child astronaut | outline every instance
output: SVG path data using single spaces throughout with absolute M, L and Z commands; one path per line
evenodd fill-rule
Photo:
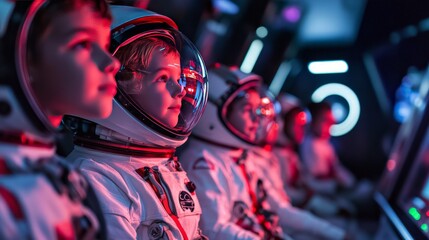
M 209 71 L 210 79 L 209 101 L 201 120 L 197 125 L 190 140 L 182 151 L 180 156 L 183 166 L 197 186 L 197 194 L 203 208 L 203 213 L 201 221 L 201 226 L 205 234 L 211 239 L 279 239 L 286 238 L 277 224 L 277 216 L 264 207 L 263 201 L 258 202 L 259 194 L 252 186 L 256 186 L 255 178 L 249 177 L 246 171 L 253 166 L 248 160 L 251 153 L 244 150 L 257 141 L 257 134 L 261 105 L 261 78 L 254 74 L 246 74 L 235 68 L 231 68 L 218 64 Z
M 174 22 L 169 18 L 144 10 L 131 7 L 112 6 L 114 20 L 112 34 L 113 55 L 121 61 L 121 68 L 116 76 L 118 91 L 113 104 L 113 111 L 109 118 L 103 120 L 91 118 L 85 120 L 71 116 L 66 122 L 76 133 L 75 148 L 67 158 L 78 166 L 94 187 L 108 226 L 109 237 L 113 239 L 203 239 L 204 237 L 198 227 L 201 210 L 195 191 L 195 187 L 181 167 L 175 156 L 176 148 L 184 143 L 200 117 L 207 100 L 207 73 L 201 57 L 192 43 L 178 31 Z
M 1 49 L 0 60 L 0 106 L 0 210 L 0 239 L 105 239 L 102 216 L 97 216 L 97 208 L 92 209 L 84 204 L 90 191 L 84 177 L 55 155 L 54 134 L 64 114 L 77 114 L 89 117 L 105 117 L 110 114 L 112 107 L 112 100 L 116 90 L 114 76 L 119 68 L 119 63 L 106 51 L 109 43 L 111 16 L 107 2 L 99 0 L 83 1 L 79 0 L 47 1 L 0 1 L 0 45 Z
M 285 188 L 285 184 L 282 177 L 286 174 L 292 172 L 288 168 L 280 169 L 281 164 L 278 158 L 271 149 L 270 144 L 272 145 L 276 142 L 277 130 L 276 123 L 277 119 L 274 113 L 276 113 L 275 108 L 273 104 L 263 104 L 261 111 L 261 116 L 259 122 L 259 128 L 258 133 L 267 132 L 266 136 L 259 134 L 259 138 L 256 142 L 260 145 L 252 147 L 251 150 L 255 155 L 247 161 L 254 163 L 252 164 L 256 167 L 253 174 L 258 178 L 259 185 L 253 188 L 258 188 L 265 192 L 265 200 L 269 209 L 279 215 L 279 223 L 283 228 L 283 230 L 295 239 L 345 239 L 345 231 L 331 224 L 326 221 L 315 216 L 305 210 L 299 209 L 292 205 L 289 194 Z M 274 101 L 269 101 L 267 96 L 262 102 L 272 103 Z M 312 197 L 309 201 L 313 204 Z M 323 202 L 318 200 L 318 204 Z M 299 134 L 298 130 L 295 134 Z

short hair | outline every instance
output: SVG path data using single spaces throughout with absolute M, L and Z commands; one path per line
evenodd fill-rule
M 144 38 L 142 37 L 125 46 L 120 48 L 114 55 L 121 63 L 121 65 L 133 69 L 138 69 L 147 70 L 149 66 L 152 56 L 155 50 L 159 49 L 163 49 L 162 53 L 166 56 L 171 53 L 175 53 L 178 54 L 176 47 L 171 43 L 156 37 L 148 37 Z
M 308 105 L 308 109 L 309 109 L 311 115 L 312 121 L 312 123 L 314 119 L 317 119 L 322 116 L 323 113 L 327 112 L 332 110 L 332 107 L 330 103 L 326 101 L 321 101 L 323 102 L 312 102 Z
M 111 21 L 112 17 L 108 3 L 104 0 L 48 0 L 41 8 L 36 14 L 34 18 L 29 31 L 28 40 L 29 52 L 30 56 L 37 57 L 37 44 L 40 38 L 48 27 L 50 22 L 54 20 L 56 16 L 65 13 L 81 8 L 82 6 L 89 5 L 95 13 L 99 13 L 100 17 L 107 20 Z

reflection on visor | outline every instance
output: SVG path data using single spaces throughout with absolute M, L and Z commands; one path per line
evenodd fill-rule
M 259 108 L 258 106 L 257 112 L 256 112 L 258 116 L 266 118 L 273 119 L 275 118 L 275 107 L 272 101 L 267 97 L 263 97 L 262 99 L 261 97 L 261 104 Z
M 186 95 L 183 97 L 182 102 L 181 112 L 179 122 L 176 128 L 182 128 L 188 125 L 193 118 L 194 113 L 194 109 L 201 104 L 204 99 L 202 96 L 202 92 L 204 83 L 204 78 L 198 72 L 194 70 L 190 67 L 187 67 L 182 70 L 181 78 L 179 83 L 184 87 L 186 91 Z
M 138 69 L 133 69 L 129 67 L 122 66 L 120 70 L 116 76 L 118 83 L 119 87 L 123 90 L 128 94 L 140 94 L 142 89 L 142 84 L 143 76 L 140 75 L 146 75 L 154 73 L 148 70 Z M 183 91 L 186 84 L 186 80 L 183 74 L 179 77 L 181 78 L 177 79 L 177 82 L 181 87 L 180 93 Z M 173 64 L 167 66 L 175 67 L 179 66 L 175 64 Z M 175 81 L 168 80 L 169 85 Z M 195 92 L 195 90 L 191 88 L 188 89 Z
M 201 86 L 204 82 L 203 77 L 196 71 L 189 68 L 184 68 L 183 70 L 180 84 L 184 87 L 185 87 L 186 93 L 186 94 L 183 100 L 188 102 L 194 106 L 198 103 L 195 102 L 199 99 L 199 94 L 200 96 L 199 90 L 203 88 Z
M 261 100 L 258 106 L 254 109 L 254 113 L 257 117 L 262 118 L 274 119 L 275 117 L 276 112 L 275 110 L 275 106 L 272 100 L 268 97 L 261 97 Z M 249 96 L 247 91 L 246 90 L 238 93 L 235 101 L 242 98 L 248 98 Z

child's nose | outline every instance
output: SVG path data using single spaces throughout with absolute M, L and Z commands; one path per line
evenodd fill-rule
M 112 56 L 111 64 L 108 65 L 105 70 L 106 72 L 113 73 L 113 75 L 117 75 L 115 74 L 119 71 L 120 67 L 120 63 L 119 60 Z
M 185 96 L 186 92 L 184 88 L 181 84 L 179 84 L 178 80 L 170 79 L 169 82 L 169 90 L 173 98 L 177 97 L 182 98 Z
M 112 73 L 114 76 L 118 72 L 120 68 L 120 64 L 119 60 L 112 56 L 110 53 L 103 49 L 99 49 L 99 56 L 101 57 L 100 66 L 101 70 L 105 72 L 106 73 Z

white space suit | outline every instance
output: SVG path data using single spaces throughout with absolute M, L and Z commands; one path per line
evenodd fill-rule
M 256 115 L 264 113 L 273 113 L 270 109 L 264 108 L 263 103 L 265 96 L 261 95 L 261 78 L 254 74 L 246 74 L 237 69 L 221 65 L 217 65 L 210 70 L 210 82 L 209 101 L 202 118 L 193 131 L 193 136 L 180 153 L 181 161 L 190 178 L 197 185 L 197 194 L 200 200 L 203 211 L 201 223 L 202 229 L 211 239 L 262 239 L 288 239 L 277 225 L 277 215 L 264 207 L 265 203 L 258 200 L 264 197 L 264 193 L 252 187 L 259 184 L 256 177 L 247 173 L 255 173 L 253 164 L 249 159 L 253 157 L 252 153 L 244 150 L 257 142 L 257 137 L 251 139 L 232 126 L 227 118 L 234 104 L 247 99 L 248 103 L 237 111 L 245 109 L 245 113 L 253 119 L 257 119 Z M 258 90 L 257 107 L 249 96 L 251 92 Z
M 0 221 L 2 225 L 0 229 L 0 239 L 25 239 L 29 238 L 36 239 L 94 239 L 100 226 L 96 216 L 91 209 L 82 204 L 87 192 L 87 183 L 81 175 L 69 167 L 63 160 L 54 157 L 55 148 L 23 146 L 0 143 L 0 160 L 2 167 L 0 174 Z
M 180 228 L 184 230 L 189 240 L 201 238 L 198 227 L 201 211 L 194 189 L 186 186 L 190 182 L 186 174 L 175 161 L 171 152 L 169 157 L 160 157 L 156 158 L 146 157 L 136 157 L 79 147 L 75 147 L 74 151 L 67 158 L 73 160 L 95 189 L 108 227 L 109 239 L 185 239 Z M 162 198 L 166 198 L 171 212 L 165 208 L 152 187 L 160 188 L 163 193 Z M 149 173 L 145 174 L 145 167 L 161 172 L 162 180 L 156 181 L 157 172 L 153 172 L 150 180 Z M 152 185 L 151 180 L 155 181 Z M 158 238 L 163 236 L 167 238 Z
M 286 174 L 291 174 L 294 169 L 290 168 L 291 162 L 282 169 L 282 164 L 286 163 L 285 158 L 280 162 L 272 150 L 270 145 L 275 141 L 278 130 L 275 123 L 276 116 L 263 115 L 261 118 L 259 128 L 264 129 L 268 133 L 265 140 L 261 139 L 265 146 L 254 146 L 251 150 L 252 154 L 246 162 L 247 175 L 255 179 L 252 183 L 253 190 L 257 192 L 262 192 L 263 198 L 259 201 L 263 201 L 267 208 L 279 215 L 278 222 L 285 232 L 295 239 L 345 239 L 345 231 L 337 227 L 305 210 L 300 209 L 292 205 L 287 191 L 285 191 L 285 186 L 287 182 L 282 181 Z M 287 176 L 291 178 L 294 176 Z
M 248 160 L 258 167 L 252 169 L 256 172 L 250 174 L 255 175 L 262 181 L 266 192 L 266 201 L 270 209 L 279 215 L 279 224 L 282 226 L 283 230 L 295 239 L 344 239 L 345 235 L 345 231 L 316 216 L 305 210 L 303 210 L 293 206 L 290 202 L 286 192 L 277 189 L 273 183 L 280 182 L 281 180 L 274 170 L 270 168 L 266 162 L 275 161 L 276 157 L 272 152 L 262 149 L 256 150 L 257 154 Z
M 191 180 L 194 181 L 197 187 L 197 194 L 203 210 L 203 214 L 201 220 L 201 227 L 205 234 L 211 239 L 222 239 L 226 240 L 235 239 L 260 239 L 259 232 L 261 229 L 255 215 L 251 211 L 252 207 L 252 203 L 244 177 L 236 162 L 243 154 L 243 149 L 232 149 L 228 147 L 210 144 L 205 141 L 191 137 L 186 145 L 188 146 L 180 155 L 182 165 L 187 172 Z
M 141 9 L 122 6 L 111 6 L 114 17 L 112 36 L 113 52 L 116 57 L 120 54 L 135 54 L 134 47 L 142 43 L 149 45 L 156 42 L 162 42 L 162 48 L 153 47 L 148 50 L 152 55 L 138 56 L 136 61 L 127 65 L 128 56 L 122 63 L 121 69 L 116 77 L 118 85 L 118 93 L 114 98 L 112 115 L 106 119 L 90 119 L 86 120 L 71 116 L 66 120 L 67 124 L 75 133 L 75 148 L 67 159 L 74 162 L 94 187 L 108 226 L 109 239 L 205 239 L 198 226 L 201 213 L 201 209 L 195 191 L 195 187 L 182 169 L 175 156 L 175 148 L 183 144 L 201 115 L 207 100 L 207 75 L 204 63 L 198 52 L 191 42 L 177 30 L 175 23 L 169 18 Z M 156 84 L 159 91 L 167 92 L 170 99 L 178 100 L 174 112 L 180 108 L 180 113 L 177 113 L 175 126 L 170 126 L 160 117 L 148 111 L 161 109 L 154 100 L 147 98 L 147 92 L 143 93 L 142 85 Z M 150 70 L 142 62 L 149 61 L 149 65 L 160 62 L 150 60 L 154 54 L 165 51 L 165 55 L 156 55 L 163 59 L 180 59 L 180 63 L 170 62 L 158 68 Z M 149 81 L 145 78 L 157 74 L 162 73 L 161 77 Z M 177 78 L 163 76 L 170 74 L 170 70 L 178 74 Z
M 312 177 L 307 183 L 316 191 L 325 194 L 335 194 L 338 187 L 348 188 L 353 186 L 356 182 L 352 174 L 340 165 L 335 150 L 329 140 L 330 139 L 325 139 L 317 138 L 309 134 L 305 138 L 301 147 L 302 159 L 305 167 Z
M 0 44 L 1 50 L 0 63 L 2 67 L 0 71 L 0 205 L 0 239 L 88 239 L 105 238 L 103 231 L 98 232 L 102 226 L 102 219 L 98 219 L 94 211 L 84 205 L 88 192 L 88 185 L 84 178 L 61 159 L 55 157 L 55 151 L 54 140 L 55 130 L 38 104 L 29 86 L 28 74 L 23 66 L 17 65 L 18 62 L 25 65 L 27 54 L 17 44 L 26 44 L 26 37 L 29 30 L 31 20 L 48 1 L 0 1 Z
M 291 199 L 292 205 L 307 209 L 320 216 L 327 217 L 332 217 L 339 213 L 340 209 L 339 205 L 330 196 L 329 198 L 316 192 L 309 186 L 312 180 L 311 175 L 302 165 L 301 161 L 296 148 L 303 143 L 305 135 L 305 126 L 307 123 L 307 116 L 304 109 L 301 107 L 298 99 L 292 95 L 286 93 L 279 96 L 279 102 L 281 106 L 280 118 L 278 119 L 280 127 L 279 136 L 276 144 L 273 149 L 274 154 L 277 156 L 279 163 L 283 172 L 282 177 L 285 189 Z
M 292 202 L 295 206 L 303 206 L 308 201 L 311 194 L 306 188 L 303 183 L 305 180 L 304 172 L 303 174 L 300 161 L 298 155 L 292 150 L 285 147 L 275 146 L 273 149 L 273 153 L 274 153 L 279 166 L 282 172 L 281 177 L 284 191 L 286 191 Z

